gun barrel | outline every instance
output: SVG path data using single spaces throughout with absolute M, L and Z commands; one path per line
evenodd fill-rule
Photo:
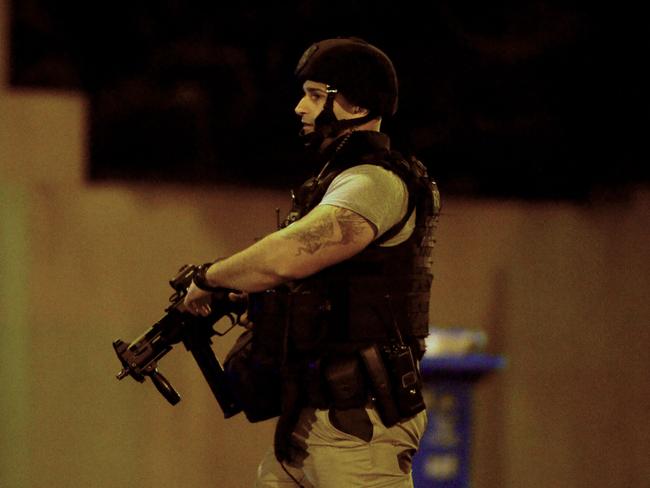
M 130 372 L 129 368 L 124 368 L 116 375 L 116 379 L 121 380 L 130 374 Z

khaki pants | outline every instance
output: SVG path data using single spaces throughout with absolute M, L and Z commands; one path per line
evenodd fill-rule
M 356 487 L 371 488 L 412 488 L 411 461 L 426 427 L 427 420 L 426 411 L 421 412 L 412 418 L 388 428 L 384 426 L 374 408 L 365 408 L 369 420 L 372 425 L 372 438 L 367 441 L 338 429 L 332 423 L 328 410 L 317 410 L 310 408 L 303 411 L 292 437 L 293 442 L 302 447 L 302 456 L 297 456 L 290 466 L 285 463 L 286 470 L 306 488 L 352 488 Z M 259 466 L 255 488 L 298 487 L 275 458 L 272 448 L 266 454 Z

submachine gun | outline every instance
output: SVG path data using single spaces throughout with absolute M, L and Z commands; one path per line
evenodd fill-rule
M 114 349 L 122 365 L 122 370 L 116 375 L 119 380 L 129 376 L 139 382 L 144 382 L 145 378 L 149 377 L 159 392 L 173 405 L 177 404 L 181 398 L 171 384 L 158 370 L 158 361 L 173 349 L 174 345 L 182 342 L 188 351 L 192 354 L 226 418 L 233 416 L 242 410 L 231 391 L 226 373 L 211 347 L 213 335 L 223 336 L 237 324 L 246 306 L 243 301 L 233 301 L 229 299 L 229 293 L 237 291 L 226 289 L 212 294 L 211 313 L 207 317 L 193 315 L 183 310 L 183 302 L 194 276 L 201 267 L 196 265 L 183 265 L 176 276 L 169 282 L 174 291 L 169 299 L 171 303 L 165 310 L 165 315 L 130 344 L 118 339 L 113 342 Z M 223 332 L 216 331 L 213 326 L 217 321 L 226 316 L 231 320 L 231 326 Z

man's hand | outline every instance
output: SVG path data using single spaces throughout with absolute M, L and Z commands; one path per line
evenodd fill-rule
M 211 307 L 212 293 L 200 289 L 192 282 L 183 303 L 183 307 L 180 311 L 185 311 L 196 316 L 208 316 L 212 311 Z M 248 301 L 248 293 L 237 293 L 231 292 L 227 295 L 231 302 L 240 303 Z M 239 324 L 247 328 L 251 328 L 253 323 L 248 320 L 248 315 L 245 311 L 240 318 Z
M 184 311 L 188 312 L 194 315 L 207 317 L 211 312 L 211 293 L 200 289 L 193 283 L 191 283 L 183 303 L 184 305 Z

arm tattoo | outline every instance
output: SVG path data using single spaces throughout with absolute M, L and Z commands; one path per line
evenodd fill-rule
M 338 223 L 342 233 L 340 243 L 344 245 L 355 241 L 356 237 L 362 234 L 368 225 L 369 224 L 367 220 L 355 212 L 341 208 L 337 208 L 335 212 L 335 217 Z
M 300 245 L 298 249 L 297 256 L 304 253 L 313 254 L 323 248 L 334 245 L 346 245 L 355 241 L 356 237 L 363 232 L 368 223 L 364 218 L 352 211 L 342 208 L 336 208 L 333 217 L 329 216 L 323 218 L 316 222 L 310 229 L 298 231 L 290 232 L 285 236 L 285 238 L 299 241 Z M 340 230 L 340 236 L 336 231 L 335 220 Z

